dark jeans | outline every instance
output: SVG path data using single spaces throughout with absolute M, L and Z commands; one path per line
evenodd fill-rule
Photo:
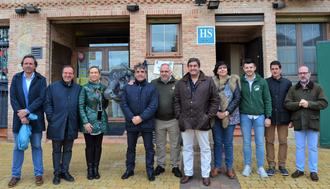
M 54 174 L 57 175 L 61 173 L 65 173 L 69 171 L 69 165 L 71 160 L 72 154 L 73 140 L 54 141 L 53 139 L 52 143 L 53 153 L 52 152 L 53 162 Z
M 146 153 L 146 161 L 145 159 L 147 174 L 149 175 L 153 173 L 154 167 L 154 155 L 155 153 L 153 145 L 153 132 L 127 132 L 127 142 L 128 148 L 127 146 L 126 161 L 126 167 L 128 171 L 133 171 L 135 167 L 136 146 L 136 145 L 139 135 L 139 133 L 142 135 L 145 149 Z
M 103 132 L 102 134 L 96 135 L 84 134 L 85 141 L 86 145 L 85 152 L 87 164 L 93 164 L 96 166 L 98 166 L 100 161 L 102 149 Z

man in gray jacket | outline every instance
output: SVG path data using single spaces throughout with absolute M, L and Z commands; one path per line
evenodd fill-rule
M 180 154 L 180 132 L 178 122 L 175 118 L 174 107 L 173 108 L 174 98 L 174 93 L 175 85 L 177 81 L 172 75 L 172 71 L 169 64 L 162 64 L 160 68 L 160 78 L 154 79 L 151 83 L 155 85 L 159 93 L 159 105 L 156 114 L 156 126 L 155 128 L 156 140 L 157 166 L 155 170 L 155 175 L 159 175 L 165 171 L 166 152 L 167 134 L 169 135 L 170 149 L 170 157 L 172 168 L 172 173 L 177 177 L 183 177 L 179 168 Z

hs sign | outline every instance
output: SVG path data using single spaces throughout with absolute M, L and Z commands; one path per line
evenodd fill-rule
M 200 45 L 214 45 L 215 43 L 215 27 L 213 26 L 198 26 L 197 29 L 197 44 Z

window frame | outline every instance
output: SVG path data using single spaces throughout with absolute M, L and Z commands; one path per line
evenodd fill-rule
M 180 15 L 175 15 L 171 16 L 163 16 L 159 17 L 155 16 L 151 17 L 147 17 L 147 45 L 146 43 L 147 51 L 146 56 L 149 58 L 168 57 L 181 57 L 182 55 L 182 20 Z M 152 37 L 151 35 L 152 31 L 152 27 L 151 29 L 152 24 L 178 24 L 177 31 L 177 51 L 175 52 L 152 52 Z
M 319 24 L 321 27 L 322 40 L 326 40 L 327 38 L 327 23 L 320 21 L 315 21 L 313 22 L 278 22 L 277 21 L 276 26 L 282 24 L 292 24 L 295 26 L 296 30 L 296 56 L 297 60 L 296 65 L 297 63 L 297 68 L 299 68 L 299 66 L 305 65 L 304 60 L 304 48 L 302 34 L 303 36 L 302 25 L 305 24 Z M 293 79 L 294 81 L 297 76 L 295 72 L 294 74 L 283 74 L 283 75 Z M 313 79 L 317 74 L 317 67 L 316 67 L 315 68 L 315 72 L 312 73 Z M 276 30 L 276 35 L 278 34 Z M 316 65 L 316 63 L 315 61 L 315 67 Z M 277 48 L 279 47 L 278 45 Z

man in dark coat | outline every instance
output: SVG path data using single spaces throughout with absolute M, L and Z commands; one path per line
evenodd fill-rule
M 78 102 L 79 94 L 80 90 L 80 86 L 73 81 L 74 75 L 74 68 L 69 65 L 65 65 L 62 70 L 62 80 L 54 82 L 47 88 L 45 106 L 45 112 L 47 117 L 48 123 L 47 134 L 47 138 L 52 140 L 53 154 L 52 152 L 54 172 L 53 184 L 58 185 L 60 182 L 61 177 L 66 180 L 70 182 L 74 182 L 74 179 L 69 172 L 69 165 L 71 160 L 73 141 L 77 138 L 79 125 Z
M 318 172 L 318 138 L 320 126 L 320 110 L 324 109 L 328 106 L 328 102 L 326 98 L 322 88 L 316 83 L 310 80 L 311 74 L 307 66 L 300 66 L 298 72 L 299 82 L 295 85 L 290 88 L 285 100 L 285 107 L 292 112 L 291 118 L 295 133 L 296 153 L 296 171 L 290 177 L 297 178 L 304 175 L 305 155 L 305 145 L 307 139 L 308 151 L 308 166 L 309 164 L 310 177 L 312 181 L 319 181 Z
M 209 131 L 211 128 L 211 124 L 210 120 L 215 116 L 218 110 L 220 99 L 216 89 L 215 83 L 211 77 L 207 77 L 200 69 L 200 61 L 196 58 L 190 58 L 187 63 L 188 73 L 176 84 L 174 95 L 175 97 L 174 102 L 174 106 L 176 117 L 179 121 L 179 125 L 183 142 L 183 147 L 182 154 L 183 152 L 184 175 L 181 180 L 182 185 L 188 182 L 193 177 L 194 139 L 196 137 L 200 148 L 201 162 L 201 171 L 203 179 L 202 183 L 206 186 L 210 186 L 210 179 L 209 177 L 211 169 L 211 151 L 209 139 Z
M 280 173 L 284 176 L 288 176 L 288 172 L 286 168 L 287 150 L 287 144 L 288 128 L 290 121 L 290 114 L 288 110 L 284 106 L 284 102 L 286 95 L 292 84 L 288 79 L 282 77 L 281 72 L 281 63 L 278 61 L 274 61 L 270 63 L 270 68 L 272 76 L 266 79 L 267 81 L 272 99 L 272 107 L 271 126 L 265 128 L 266 148 L 266 155 L 269 167 L 267 171 L 268 176 L 272 176 L 276 173 L 275 152 L 274 144 L 275 140 L 275 130 L 277 130 L 278 139 L 279 143 L 278 154 L 278 166 Z
M 14 75 L 10 88 L 10 99 L 14 114 L 13 115 L 13 132 L 15 144 L 14 148 L 12 166 L 12 177 L 8 184 L 8 187 L 12 187 L 16 186 L 20 179 L 21 175 L 21 170 L 24 159 L 24 151 L 18 149 L 16 140 L 22 124 L 29 124 L 32 128 L 32 134 L 30 138 L 32 153 L 32 157 L 34 168 L 35 182 L 38 186 L 43 184 L 43 159 L 41 141 L 42 137 L 42 133 L 45 129 L 43 105 L 45 97 L 46 88 L 47 86 L 45 77 L 36 72 L 37 62 L 34 56 L 30 55 L 27 55 L 23 57 L 21 64 L 23 71 Z M 33 121 L 27 119 L 30 113 L 36 114 L 39 118 Z
M 153 133 L 155 126 L 154 120 L 154 116 L 157 110 L 158 106 L 158 93 L 156 88 L 151 84 L 146 81 L 147 71 L 145 65 L 139 63 L 134 66 L 134 71 L 135 81 L 133 85 L 127 85 L 125 86 L 121 100 L 121 107 L 126 119 L 127 140 L 128 146 L 127 145 L 126 162 L 126 170 L 121 178 L 126 179 L 134 175 L 135 161 L 136 149 L 136 145 L 140 132 L 143 138 L 146 154 L 146 166 L 147 174 L 149 181 L 155 181 L 154 166 L 154 157 L 155 151 L 154 151 L 152 139 L 153 139 Z

